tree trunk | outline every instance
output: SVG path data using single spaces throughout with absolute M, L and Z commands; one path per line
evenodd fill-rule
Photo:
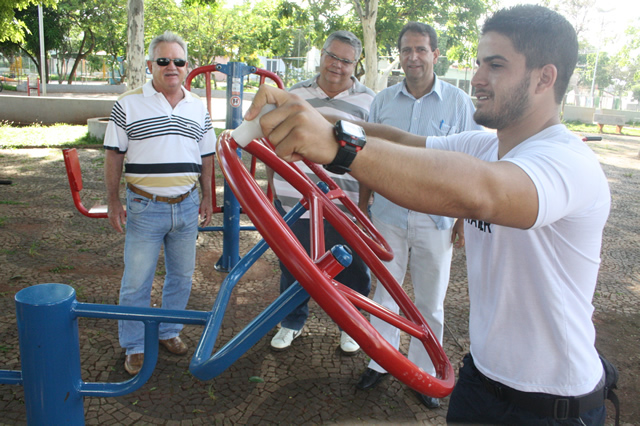
M 72 69 L 69 74 L 68 79 L 68 83 L 69 85 L 73 83 L 73 80 L 78 67 L 82 60 L 86 58 L 88 54 L 92 52 L 95 45 L 95 38 L 91 30 L 88 29 L 84 31 L 84 36 L 82 41 L 73 65 Z M 83 52 L 84 47 L 88 37 L 92 38 L 91 39 L 91 46 L 87 50 Z
M 144 4 L 143 0 L 128 0 L 128 38 L 127 61 L 127 84 L 129 89 L 133 89 L 142 86 L 146 81 L 146 74 L 144 36 Z
M 376 31 L 375 27 L 377 18 L 378 0 L 351 0 L 361 21 L 363 32 L 363 41 L 365 56 L 365 80 L 364 84 L 368 87 L 377 92 L 379 91 L 378 64 L 376 35 Z

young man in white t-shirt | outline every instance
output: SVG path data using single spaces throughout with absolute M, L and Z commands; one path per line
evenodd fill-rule
M 390 128 L 364 126 L 370 137 L 349 165 L 352 176 L 401 206 L 426 213 L 467 218 L 465 224 L 470 302 L 470 348 L 449 403 L 448 423 L 520 424 L 559 424 L 571 421 L 580 424 L 603 424 L 606 416 L 603 385 L 605 375 L 594 345 L 595 329 L 591 319 L 603 231 L 610 209 L 610 195 L 607 180 L 594 153 L 576 136 L 571 134 L 559 121 L 559 108 L 577 61 L 578 42 L 574 28 L 559 14 L 540 6 L 522 5 L 498 11 L 484 24 L 477 55 L 478 69 L 472 80 L 478 102 L 474 120 L 498 133 L 471 132 L 440 138 L 421 138 Z M 332 163 L 339 149 L 331 127 L 297 97 L 266 87 L 259 92 L 245 118 L 253 119 L 265 103 L 274 103 L 279 107 L 261 118 L 261 128 L 284 160 L 292 160 L 302 157 L 323 164 Z M 371 134 L 396 142 L 392 144 Z

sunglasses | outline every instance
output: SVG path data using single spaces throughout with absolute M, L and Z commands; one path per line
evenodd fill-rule
M 345 65 L 352 65 L 356 63 L 356 61 L 354 60 L 350 60 L 342 58 L 339 57 L 325 49 L 324 48 L 324 53 L 334 60 L 340 62 Z
M 186 64 L 186 60 L 178 58 L 177 59 L 161 58 L 157 58 L 157 59 L 153 61 L 155 62 L 160 66 L 168 66 L 172 60 L 176 67 L 184 67 Z

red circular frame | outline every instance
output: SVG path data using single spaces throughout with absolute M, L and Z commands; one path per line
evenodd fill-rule
M 310 210 L 311 234 L 311 256 L 309 256 L 244 166 L 237 154 L 238 144 L 231 138 L 230 131 L 225 131 L 218 140 L 217 155 L 228 183 L 246 213 L 265 240 L 287 268 L 311 296 L 343 330 L 356 340 L 365 353 L 398 379 L 420 393 L 437 398 L 445 397 L 451 393 L 455 382 L 453 367 L 426 321 L 380 260 L 379 256 L 388 260 L 392 254 L 387 244 L 369 221 L 318 165 L 304 161 L 331 189 L 326 196 L 312 181 L 293 164 L 281 160 L 269 146 L 267 139 L 254 140 L 243 149 L 262 161 L 289 182 L 303 195 L 306 206 Z M 396 302 L 405 317 L 398 315 L 334 280 L 318 267 L 317 261 L 325 253 L 322 219 L 328 220 L 365 262 Z M 421 341 L 428 353 L 436 370 L 435 377 L 422 370 L 388 343 L 360 312 L 358 308 L 384 320 Z M 331 200 L 338 198 L 356 217 L 367 233 L 358 228 Z

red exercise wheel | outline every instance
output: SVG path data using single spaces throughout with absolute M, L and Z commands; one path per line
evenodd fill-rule
M 368 235 L 362 232 L 329 198 L 347 199 L 325 173 L 320 169 L 321 179 L 331 181 L 328 197 L 304 174 L 293 165 L 282 160 L 268 147 L 266 139 L 254 140 L 243 149 L 262 161 L 294 186 L 304 196 L 304 202 L 310 213 L 311 233 L 311 256 L 307 253 L 243 165 L 236 152 L 238 146 L 231 136 L 229 131 L 225 131 L 219 138 L 216 152 L 226 179 L 244 210 L 270 247 L 310 295 L 344 331 L 357 341 L 365 353 L 398 379 L 420 393 L 438 398 L 444 397 L 451 393 L 454 385 L 454 371 L 440 344 L 422 316 L 373 251 L 375 247 L 381 253 L 389 252 L 386 244 L 363 214 L 358 219 L 366 227 Z M 394 313 L 327 276 L 315 263 L 325 252 L 323 233 L 323 218 L 328 220 L 367 264 L 398 305 L 406 318 Z M 420 369 L 386 341 L 360 312 L 357 307 L 380 318 L 421 341 L 428 353 L 436 369 L 435 377 Z

